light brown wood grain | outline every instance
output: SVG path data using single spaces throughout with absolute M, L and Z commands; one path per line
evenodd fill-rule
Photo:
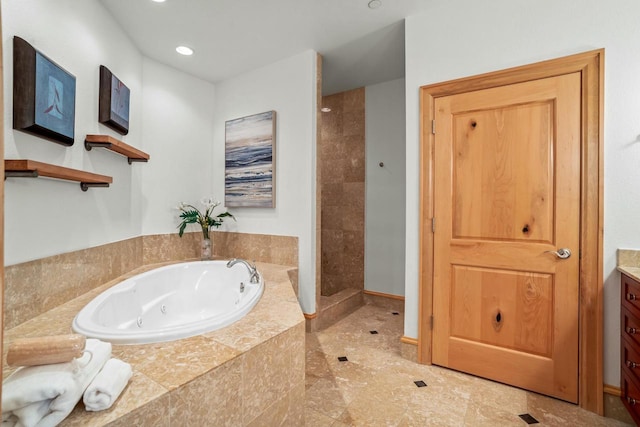
M 82 356 L 86 341 L 85 336 L 77 334 L 70 334 L 66 335 L 62 335 L 39 337 L 22 338 L 14 340 L 9 346 L 7 354 L 7 364 L 10 366 L 30 366 L 51 364 L 67 362 Z
M 593 51 L 591 56 L 584 55 L 581 73 L 582 79 L 582 97 L 584 101 L 582 107 L 582 159 L 581 186 L 582 190 L 581 227 L 580 326 L 580 406 L 602 415 L 604 411 L 603 390 L 603 267 L 604 187 L 604 141 L 604 50 Z
M 0 243 L 0 270 L 0 331 L 4 331 L 4 321 L 3 323 L 4 313 L 4 241 L 4 179 L 0 184 Z M 4 86 L 2 76 L 4 76 L 3 67 L 3 58 L 2 43 L 0 43 L 0 117 L 4 117 L 4 100 L 3 90 Z M 0 120 L 0 156 L 4 161 L 4 120 Z M 0 334 L 0 354 L 3 354 L 3 334 Z M 4 162 L 0 162 L 0 170 L 4 177 Z M 1 6 L 0 4 L 0 34 L 2 34 Z M 0 387 L 0 403 L 2 394 Z
M 364 290 L 362 294 L 376 296 L 386 298 L 402 301 L 404 301 L 405 297 L 401 295 L 396 295 L 387 293 L 379 292 L 368 290 Z
M 580 283 L 579 333 L 579 405 L 583 408 L 603 415 L 603 335 L 602 318 L 603 266 L 602 262 L 603 226 L 603 114 L 604 49 L 600 49 L 570 56 L 426 86 L 420 88 L 421 109 L 420 228 L 419 344 L 418 356 L 421 363 L 432 363 L 432 332 L 429 326 L 434 311 L 433 294 L 433 285 L 436 278 L 433 265 L 433 256 L 436 251 L 431 227 L 434 205 L 442 201 L 434 191 L 435 135 L 431 134 L 431 122 L 436 116 L 435 101 L 444 96 L 502 86 L 566 74 L 579 73 L 582 100 L 580 124 L 582 133 L 580 139 L 580 186 L 582 195 L 580 210 Z M 442 225 L 441 218 L 436 218 L 436 228 Z M 437 123 L 438 133 L 442 128 L 442 123 Z M 436 318 L 433 323 L 437 324 L 442 320 Z M 509 257 L 504 252 L 500 257 Z
M 143 151 L 136 148 L 108 135 L 102 135 L 90 134 L 85 136 L 85 143 L 95 143 L 104 144 L 104 148 L 113 151 L 129 158 L 142 160 L 145 161 L 149 161 L 150 155 Z
M 400 340 L 401 342 L 406 344 L 418 346 L 418 340 L 414 338 L 403 336 L 402 336 Z
M 495 109 L 484 107 L 480 110 L 454 115 L 453 132 L 460 137 L 455 140 L 455 168 L 453 172 L 455 201 L 458 205 L 455 210 L 453 238 L 498 239 L 551 242 L 553 238 L 553 208 L 554 188 L 548 184 L 552 174 L 552 155 L 548 141 L 553 137 L 551 125 L 548 120 L 553 110 L 552 99 L 537 103 L 530 103 Z M 538 139 L 532 138 L 528 128 L 517 126 L 505 126 L 523 119 L 536 128 Z M 518 166 L 527 163 L 539 165 L 535 171 Z M 458 186 L 466 192 L 464 197 L 457 191 Z M 524 225 L 528 230 L 527 234 L 522 232 Z
M 552 357 L 553 315 L 553 286 L 551 274 L 543 274 L 461 266 L 455 266 L 452 273 L 453 279 L 451 318 L 451 336 L 478 343 L 484 343 L 547 357 Z M 500 322 L 494 320 L 500 312 Z
M 422 115 L 420 122 L 421 151 L 420 160 L 420 209 L 419 226 L 420 246 L 419 269 L 418 344 L 418 362 L 425 364 L 432 364 L 432 334 L 431 321 L 433 313 L 433 264 L 434 244 L 432 228 L 433 212 L 435 199 L 433 185 L 434 139 L 431 124 L 435 117 L 434 100 L 434 94 L 427 90 L 422 89 L 420 93 L 420 102 Z
M 562 261 L 548 252 L 564 246 L 578 254 L 580 221 L 580 74 L 565 75 L 443 97 L 436 100 L 435 177 L 434 188 L 442 197 L 433 214 L 441 225 L 435 231 L 433 363 L 441 365 L 578 403 L 578 383 L 579 255 Z
M 5 172 L 11 171 L 24 172 L 36 171 L 40 177 L 46 177 L 79 182 L 92 183 L 113 183 L 112 177 L 60 166 L 50 164 L 26 159 L 21 159 L 17 160 L 4 160 Z

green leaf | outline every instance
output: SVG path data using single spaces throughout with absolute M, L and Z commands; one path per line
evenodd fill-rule
M 179 226 L 179 237 L 183 237 L 182 236 L 187 225 L 187 222 L 183 221 Z
M 198 212 L 194 210 L 189 210 L 191 211 L 185 211 L 180 214 L 180 218 L 182 218 L 189 221 L 189 223 L 191 223 L 196 222 L 199 216 L 199 212 Z

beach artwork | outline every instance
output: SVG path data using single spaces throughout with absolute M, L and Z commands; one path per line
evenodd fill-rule
M 276 111 L 270 111 L 227 121 L 225 125 L 225 207 L 254 207 L 271 208 L 275 207 L 275 131 Z

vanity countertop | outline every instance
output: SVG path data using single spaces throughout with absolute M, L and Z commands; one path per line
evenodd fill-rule
M 622 273 L 640 282 L 640 250 L 624 249 L 618 249 L 617 256 L 617 269 Z
M 624 267 L 620 266 L 616 268 L 622 273 L 623 273 L 637 281 L 640 281 L 640 267 Z

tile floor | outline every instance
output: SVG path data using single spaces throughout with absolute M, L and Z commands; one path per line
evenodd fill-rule
M 392 309 L 367 304 L 334 325 L 322 331 L 306 334 L 306 423 L 307 427 L 324 426 L 342 427 L 347 426 L 396 426 L 400 427 L 429 426 L 528 426 L 518 415 L 528 413 L 538 421 L 540 426 L 626 426 L 627 424 L 608 418 L 603 418 L 567 403 L 522 390 L 442 368 L 416 364 L 400 356 L 400 338 L 403 332 L 403 312 L 393 316 Z M 427 387 L 417 387 L 414 381 L 426 382 Z M 343 355 L 348 361 L 338 361 Z

